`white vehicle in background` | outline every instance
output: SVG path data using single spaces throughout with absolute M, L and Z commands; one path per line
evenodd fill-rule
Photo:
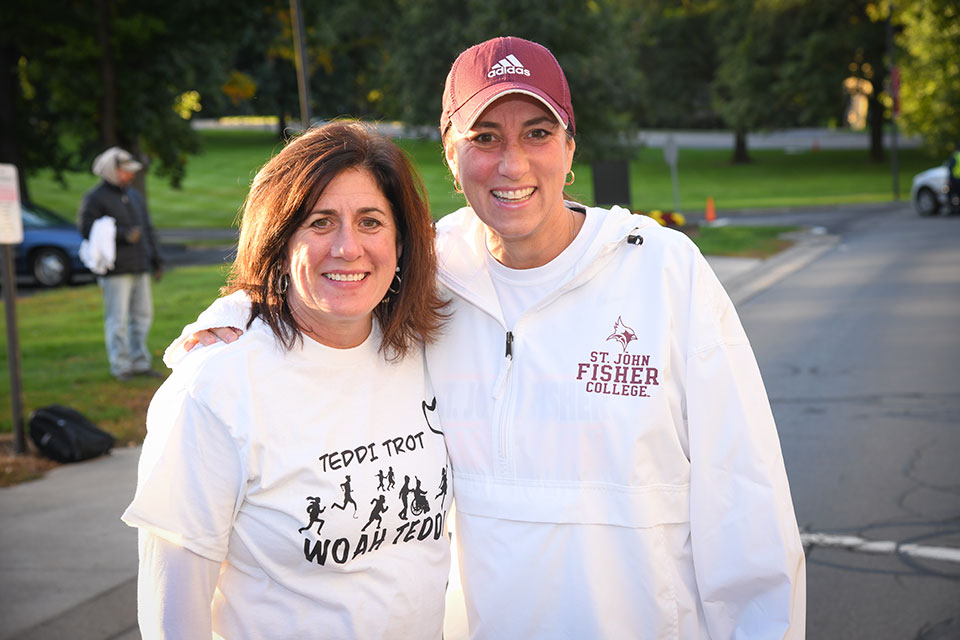
M 941 212 L 949 212 L 948 193 L 948 170 L 946 166 L 941 166 L 926 170 L 914 176 L 911 189 L 911 200 L 918 215 L 923 216 L 935 215 Z

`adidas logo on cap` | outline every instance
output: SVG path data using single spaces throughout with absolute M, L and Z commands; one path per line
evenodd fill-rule
M 523 65 L 512 53 L 508 55 L 497 63 L 493 65 L 487 75 L 488 78 L 493 78 L 501 75 L 510 74 L 530 76 L 530 72 Z

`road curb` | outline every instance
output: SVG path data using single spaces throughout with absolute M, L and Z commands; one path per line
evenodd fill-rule
M 821 205 L 814 204 L 773 207 L 767 207 L 759 209 L 745 208 L 728 208 L 718 207 L 716 213 L 718 219 L 729 218 L 747 218 L 759 216 L 765 217 L 798 214 L 829 214 L 839 212 L 853 213 L 867 215 L 882 213 L 900 210 L 906 206 L 911 207 L 910 199 L 905 200 Z M 698 209 L 684 214 L 692 222 L 704 223 L 704 213 Z
M 841 241 L 839 236 L 820 233 L 814 230 L 802 233 L 796 243 L 791 247 L 765 260 L 743 273 L 731 277 L 723 286 L 736 307 L 741 305 L 757 294 L 772 286 L 781 280 L 809 264 L 834 247 Z

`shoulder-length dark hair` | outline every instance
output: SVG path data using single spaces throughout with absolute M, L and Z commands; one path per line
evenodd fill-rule
M 288 143 L 282 151 L 265 164 L 255 177 L 243 207 L 237 256 L 230 273 L 224 293 L 245 289 L 253 302 L 248 328 L 258 316 L 270 327 L 282 345 L 288 349 L 304 339 L 279 284 L 280 275 L 284 273 L 288 242 L 297 229 L 303 224 L 328 184 L 344 170 L 359 168 L 369 171 L 391 206 L 402 251 L 398 261 L 402 283 L 397 294 L 392 294 L 373 311 L 382 329 L 381 354 L 390 359 L 402 358 L 415 345 L 422 345 L 432 340 L 443 324 L 445 303 L 439 293 L 436 280 L 435 234 L 422 183 L 404 152 L 370 126 L 356 121 L 338 121 L 311 128 Z

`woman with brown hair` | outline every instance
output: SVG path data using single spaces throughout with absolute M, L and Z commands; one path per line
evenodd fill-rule
M 244 336 L 235 345 L 206 348 L 179 367 L 155 395 L 149 410 L 136 494 L 123 519 L 140 530 L 139 620 L 144 637 L 302 638 L 307 637 L 440 638 L 449 556 L 445 519 L 450 500 L 445 496 L 420 518 L 400 519 L 401 496 L 377 484 L 388 465 L 432 487 L 448 475 L 443 437 L 429 420 L 430 392 L 421 350 L 441 326 L 443 304 L 437 292 L 432 228 L 421 185 L 403 152 L 361 123 L 336 122 L 307 131 L 266 164 L 256 176 L 244 207 L 238 253 L 226 291 L 243 291 L 250 302 Z M 345 497 L 355 509 L 327 509 Z M 373 505 L 376 512 L 357 514 L 357 505 Z

